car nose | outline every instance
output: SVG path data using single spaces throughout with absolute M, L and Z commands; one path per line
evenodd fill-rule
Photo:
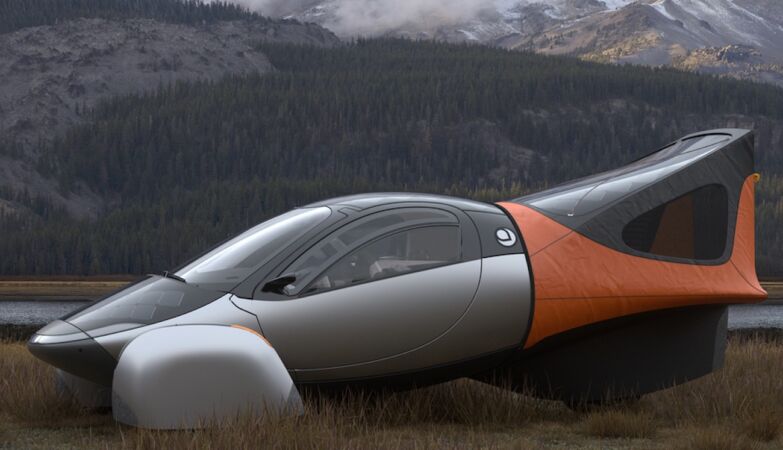
M 58 320 L 41 329 L 29 339 L 27 346 L 30 352 L 41 360 L 75 376 L 83 378 L 105 386 L 111 386 L 113 372 L 117 362 L 106 350 L 91 337 L 76 327 L 62 320 Z

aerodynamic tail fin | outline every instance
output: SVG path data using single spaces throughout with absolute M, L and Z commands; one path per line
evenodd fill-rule
M 565 184 L 543 192 L 498 204 L 513 216 L 523 235 L 530 257 L 536 293 L 533 325 L 525 346 L 530 347 L 545 338 L 574 328 L 623 316 L 655 310 L 696 305 L 756 302 L 766 298 L 755 272 L 754 189 L 759 177 L 754 168 L 754 138 L 751 130 L 721 129 L 689 135 L 625 167 Z

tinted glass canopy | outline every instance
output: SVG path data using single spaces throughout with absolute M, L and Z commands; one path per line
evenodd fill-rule
M 149 276 L 115 294 L 65 318 L 67 322 L 94 337 L 115 333 L 167 320 L 181 315 L 204 306 L 221 297 L 224 293 L 202 289 L 173 279 L 156 276 Z
M 622 234 L 623 239 L 628 246 L 638 251 L 655 255 L 696 260 L 711 260 L 720 258 L 723 254 L 726 246 L 728 222 L 728 201 L 726 189 L 720 185 L 708 185 L 657 207 L 639 216 L 626 225 Z
M 662 149 L 627 166 L 572 182 L 541 193 L 522 198 L 525 204 L 554 215 L 572 217 L 585 216 L 630 194 L 637 192 L 690 165 L 722 147 L 732 139 L 730 134 L 709 134 L 685 139 Z
M 215 290 L 228 291 L 244 280 L 286 246 L 295 241 L 324 221 L 331 215 L 331 209 L 322 205 L 321 207 L 296 209 L 262 223 L 254 227 L 210 251 L 176 272 L 177 276 L 184 278 L 188 283 Z
M 493 213 L 497 213 L 497 207 L 492 204 L 454 197 L 441 195 L 398 192 L 388 192 L 386 193 L 370 193 L 353 195 L 329 199 L 308 205 L 307 207 L 326 206 L 336 207 L 345 206 L 361 210 L 367 209 L 383 205 L 389 205 L 397 203 L 431 203 L 447 205 L 466 211 L 488 212 Z
M 606 247 L 636 256 L 685 264 L 718 265 L 725 263 L 731 255 L 741 192 L 750 176 L 754 174 L 753 135 L 749 130 L 725 128 L 703 132 L 687 136 L 647 156 L 620 168 L 564 184 L 548 190 L 510 201 L 533 209 L 563 226 Z
M 295 277 L 295 281 L 286 286 L 285 293 L 289 295 L 299 294 L 314 278 L 355 248 L 380 237 L 404 229 L 441 224 L 452 224 L 456 227 L 459 223 L 457 217 L 446 211 L 432 208 L 414 207 L 412 208 L 396 208 L 373 214 L 348 224 L 322 240 L 312 247 L 289 266 L 283 273 Z
M 461 257 L 460 233 L 458 225 L 452 226 L 436 226 L 415 228 L 396 233 L 371 242 L 353 251 L 335 263 L 302 292 L 306 294 L 345 287 L 352 285 L 442 266 L 459 262 Z

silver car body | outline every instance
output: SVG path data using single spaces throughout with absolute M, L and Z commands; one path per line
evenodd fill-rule
M 299 410 L 280 407 L 294 397 L 289 386 L 329 389 L 347 386 L 410 387 L 468 376 L 492 383 L 502 377 L 513 380 L 511 387 L 570 402 L 603 401 L 609 391 L 617 398 L 633 397 L 708 374 L 720 366 L 725 348 L 727 293 L 718 292 L 674 308 L 667 302 L 632 309 L 624 284 L 600 269 L 584 275 L 582 284 L 569 280 L 569 269 L 616 259 L 620 264 L 665 267 L 671 277 L 690 268 L 718 267 L 729 262 L 738 241 L 749 256 L 733 266 L 746 283 L 743 301 L 750 303 L 767 298 L 756 279 L 753 264 L 752 188 L 755 177 L 752 132 L 728 129 L 689 135 L 626 167 L 507 202 L 489 204 L 443 196 L 401 193 L 380 193 L 337 198 L 301 207 L 258 225 L 211 250 L 176 271 L 149 277 L 38 331 L 27 344 L 33 354 L 62 370 L 61 384 L 89 404 L 98 404 L 112 386 L 119 420 L 149 427 L 193 426 L 213 411 L 224 417 L 248 406 L 242 396 L 271 400 L 279 414 Z M 675 218 L 691 223 L 675 233 L 662 233 L 664 212 L 681 199 L 691 202 Z M 156 396 L 148 401 L 151 383 L 186 387 L 196 398 Z M 682 242 L 680 230 L 690 229 L 692 245 L 687 252 L 653 249 L 653 242 Z M 606 317 L 596 313 L 606 302 L 604 284 L 610 284 L 615 307 Z M 566 235 L 591 248 L 568 260 L 578 246 L 567 247 Z M 242 369 L 241 387 L 229 388 L 232 368 Z M 160 397 L 175 408 L 146 408 Z M 562 244 L 564 251 L 551 258 L 547 252 Z M 214 393 L 228 388 L 225 403 Z M 740 217 L 752 219 L 745 227 L 737 226 Z M 199 369 L 199 376 L 190 377 L 187 367 Z M 564 297 L 557 288 L 572 288 Z M 741 215 L 740 198 L 748 202 Z

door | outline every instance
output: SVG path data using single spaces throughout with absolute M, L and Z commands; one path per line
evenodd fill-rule
M 264 332 L 289 369 L 320 369 L 360 364 L 394 356 L 426 345 L 441 336 L 463 316 L 472 301 L 479 282 L 481 259 L 465 260 L 462 247 L 464 232 L 475 232 L 475 228 L 466 228 L 453 213 L 435 208 L 399 208 L 370 215 L 349 224 L 323 239 L 299 257 L 281 273 L 292 275 L 296 279 L 284 288 L 287 300 L 250 302 Z

